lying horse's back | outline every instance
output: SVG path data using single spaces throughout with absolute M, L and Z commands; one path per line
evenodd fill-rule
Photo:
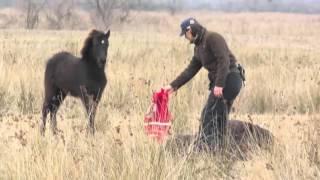
M 274 137 L 270 131 L 259 126 L 254 124 L 237 120 L 229 120 L 227 127 L 228 135 L 226 139 L 227 145 L 226 149 L 230 152 L 240 151 L 240 154 L 248 152 L 251 149 L 257 146 L 264 149 L 268 149 L 273 146 L 274 141 Z M 175 136 L 168 140 L 167 145 L 168 148 L 176 152 L 176 151 L 180 152 L 184 152 L 191 146 L 195 146 L 192 148 L 198 149 L 197 144 L 198 144 L 196 135 L 188 134 L 175 135 Z M 210 149 L 215 149 L 214 147 Z
M 229 136 L 233 142 L 237 145 L 241 145 L 246 144 L 251 145 L 247 143 L 249 143 L 257 145 L 260 147 L 265 147 L 273 143 L 274 138 L 271 132 L 270 131 L 259 126 L 248 122 L 245 122 L 237 120 L 231 120 L 228 124 Z

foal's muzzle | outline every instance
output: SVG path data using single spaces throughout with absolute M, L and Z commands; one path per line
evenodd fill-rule
M 98 60 L 98 65 L 100 68 L 104 67 L 106 63 L 106 59 L 103 58 Z

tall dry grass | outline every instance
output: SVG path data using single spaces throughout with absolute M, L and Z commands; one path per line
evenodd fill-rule
M 84 131 L 86 120 L 84 109 L 78 100 L 70 97 L 64 102 L 58 114 L 58 127 L 61 131 L 55 138 L 48 132 L 44 138 L 38 136 L 37 122 L 40 118 L 40 113 L 43 96 L 43 76 L 46 60 L 56 52 L 66 50 L 78 55 L 88 31 L 45 31 L 1 30 L 0 35 L 0 115 L 0 179 L 233 179 L 318 179 L 320 175 L 319 137 L 320 83 L 320 53 L 319 49 L 320 19 L 319 15 L 302 15 L 267 13 L 255 14 L 230 14 L 202 12 L 193 13 L 209 29 L 222 33 L 239 61 L 246 67 L 247 79 L 246 85 L 235 103 L 232 118 L 251 121 L 271 130 L 275 136 L 279 145 L 274 147 L 271 152 L 255 151 L 249 160 L 245 161 L 231 159 L 227 156 L 201 153 L 192 153 L 179 155 L 171 153 L 162 146 L 152 142 L 143 133 L 143 116 L 150 102 L 151 93 L 174 79 L 187 65 L 192 55 L 193 47 L 177 36 L 179 21 L 190 14 L 186 13 L 171 17 L 161 13 L 148 13 L 135 15 L 138 20 L 146 20 L 138 26 L 133 26 L 135 20 L 122 31 L 113 31 L 111 36 L 108 63 L 106 70 L 109 82 L 100 104 L 96 120 L 97 133 L 95 137 L 86 137 Z M 201 109 L 206 100 L 208 83 L 206 72 L 202 70 L 196 77 L 182 88 L 171 100 L 171 110 L 174 116 L 173 134 L 194 133 L 198 130 L 198 120 Z

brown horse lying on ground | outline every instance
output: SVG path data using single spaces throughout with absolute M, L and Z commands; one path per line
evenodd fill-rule
M 268 149 L 272 146 L 274 142 L 274 138 L 271 132 L 254 124 L 237 120 L 230 120 L 227 125 L 228 133 L 226 140 L 226 146 L 224 150 L 237 156 L 241 158 L 245 158 L 245 154 L 251 150 L 255 147 L 259 147 L 263 149 Z M 196 135 L 177 135 L 167 141 L 166 147 L 174 152 L 186 153 L 191 147 L 196 151 L 200 151 L 204 149 L 196 146 L 197 139 Z M 211 147 L 204 150 L 214 151 L 218 148 Z

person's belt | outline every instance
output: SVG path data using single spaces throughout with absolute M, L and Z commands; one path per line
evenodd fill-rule
M 232 72 L 240 73 L 240 71 L 237 65 L 236 64 L 232 64 L 234 65 L 229 66 L 229 71 Z
M 246 81 L 245 74 L 245 69 L 240 65 L 242 64 L 232 64 L 234 65 L 230 65 L 229 70 L 230 72 L 234 72 L 239 73 L 242 79 L 244 86 L 245 84 L 245 79 Z

